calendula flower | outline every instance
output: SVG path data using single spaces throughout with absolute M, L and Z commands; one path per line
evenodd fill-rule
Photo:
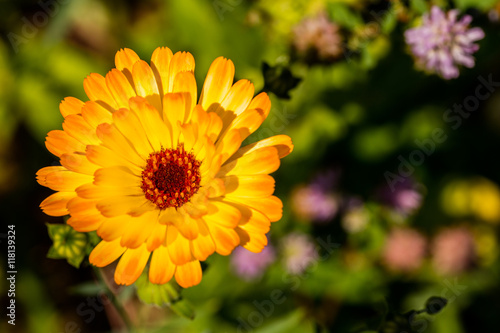
M 459 12 L 455 9 L 445 13 L 438 6 L 433 6 L 430 13 L 424 15 L 420 26 L 410 29 L 405 32 L 406 43 L 411 47 L 411 51 L 417 60 L 417 65 L 429 71 L 434 72 L 440 75 L 445 79 L 451 79 L 459 76 L 459 72 L 458 65 L 463 65 L 471 69 L 475 64 L 472 54 L 476 52 L 480 47 L 473 42 L 483 39 L 485 35 L 483 30 L 477 27 L 473 28 L 468 28 L 473 18 L 469 15 L 465 15 L 459 20 L 457 19 Z
M 96 230 L 102 240 L 90 254 L 89 262 L 101 268 L 120 258 L 114 276 L 116 283 L 130 285 L 138 278 L 149 261 L 149 278 L 152 283 L 164 284 L 174 277 L 183 288 L 198 284 L 202 277 L 201 262 L 214 252 L 227 256 L 238 244 L 253 252 L 260 252 L 266 245 L 270 223 L 282 217 L 282 202 L 274 195 L 274 179 L 268 175 L 278 169 L 281 158 L 292 152 L 293 146 L 289 136 L 277 135 L 240 148 L 241 142 L 258 128 L 270 111 L 270 99 L 264 92 L 254 97 L 254 86 L 247 79 L 233 83 L 235 67 L 230 60 L 220 57 L 211 64 L 198 101 L 194 73 L 195 62 L 191 53 L 181 52 L 174 54 L 167 48 L 156 48 L 149 65 L 130 49 L 119 50 L 115 58 L 116 67 L 105 76 L 91 74 L 83 82 L 89 101 L 84 102 L 70 96 L 61 102 L 60 110 L 64 118 L 63 129 L 49 132 L 45 147 L 60 159 L 61 166 L 46 167 L 38 171 L 37 178 L 40 184 L 57 191 L 42 202 L 40 207 L 50 216 L 70 215 L 67 223 L 77 231 L 86 232 Z

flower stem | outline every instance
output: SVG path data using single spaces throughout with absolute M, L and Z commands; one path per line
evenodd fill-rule
M 123 321 L 126 331 L 131 333 L 135 331 L 135 327 L 125 309 L 122 303 L 118 298 L 116 293 L 112 289 L 109 284 L 101 269 L 92 265 L 94 271 L 97 278 L 101 285 L 105 286 L 107 290 L 107 295 L 111 301 L 112 305 L 116 310 Z

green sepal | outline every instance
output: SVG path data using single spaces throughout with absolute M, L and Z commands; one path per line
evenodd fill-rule
M 88 239 L 85 233 L 81 233 L 74 230 L 71 226 L 64 224 L 52 224 L 46 223 L 49 236 L 53 243 L 47 254 L 47 257 L 53 259 L 66 259 L 69 264 L 77 268 L 78 268 L 86 255 L 86 247 L 88 243 Z
M 181 299 L 181 300 L 171 305 L 170 307 L 174 312 L 180 316 L 193 320 L 195 316 L 195 312 L 193 307 L 191 303 L 187 300 L 185 299 Z
M 149 305 L 153 305 L 161 307 L 168 307 L 178 315 L 192 320 L 195 316 L 195 312 L 192 305 L 180 295 L 181 288 L 173 282 L 162 284 L 154 284 L 149 281 L 148 275 L 148 271 L 144 269 L 144 271 L 135 283 L 138 298 L 144 303 Z

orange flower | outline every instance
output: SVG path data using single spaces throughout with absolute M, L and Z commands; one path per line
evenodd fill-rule
M 59 158 L 61 165 L 42 168 L 37 174 L 39 184 L 57 191 L 42 202 L 41 207 L 46 214 L 54 216 L 70 215 L 67 223 L 77 231 L 86 232 L 96 230 L 102 240 L 91 253 L 89 262 L 101 268 L 120 258 L 115 273 L 115 283 L 129 285 L 134 283 L 149 262 L 149 278 L 152 283 L 165 284 L 174 276 L 179 285 L 186 288 L 198 284 L 202 276 L 200 263 L 214 252 L 227 256 L 238 244 L 253 252 L 260 252 L 266 244 L 270 223 L 281 219 L 283 203 L 274 195 L 274 179 L 268 175 L 278 169 L 281 159 L 293 150 L 291 139 L 285 135 L 277 135 L 240 148 L 241 143 L 262 124 L 270 111 L 270 99 L 264 92 L 254 97 L 254 86 L 246 79 L 233 84 L 234 66 L 230 60 L 220 57 L 213 62 L 208 72 L 197 104 L 197 89 L 194 73 L 194 58 L 190 53 L 180 52 L 173 54 L 169 48 L 156 48 L 149 65 L 129 49 L 120 50 L 115 57 L 116 66 L 105 77 L 93 73 L 84 80 L 84 88 L 89 99 L 86 103 L 70 96 L 61 102 L 60 110 L 64 118 L 63 129 L 49 132 L 46 141 L 46 148 Z

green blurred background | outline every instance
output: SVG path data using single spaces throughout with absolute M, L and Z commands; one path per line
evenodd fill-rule
M 88 263 L 77 269 L 63 260 L 46 259 L 51 243 L 45 223 L 64 223 L 63 219 L 44 215 L 37 206 L 51 191 L 36 184 L 35 171 L 58 162 L 43 146 L 48 131 L 61 128 L 62 119 L 57 106 L 64 97 L 71 96 L 86 100 L 82 80 L 93 71 L 105 75 L 114 65 L 114 54 L 120 48 L 129 47 L 147 61 L 157 46 L 192 52 L 196 61 L 196 77 L 200 88 L 211 62 L 220 55 L 232 59 L 236 68 L 236 79 L 251 79 L 257 91 L 268 90 L 273 104 L 269 118 L 248 142 L 281 133 L 290 135 L 296 147 L 274 175 L 277 181 L 276 193 L 284 201 L 284 217 L 272 226 L 269 238 L 276 251 L 271 264 L 251 280 L 240 275 L 230 257 L 213 256 L 208 260 L 202 283 L 182 293 L 197 312 L 194 320 L 186 319 L 167 309 L 139 305 L 132 287 L 122 291 L 122 299 L 133 319 L 150 332 L 402 332 L 497 332 L 500 303 L 499 273 L 500 173 L 500 93 L 495 89 L 469 117 L 447 122 L 445 112 L 474 94 L 482 79 L 500 81 L 499 4 L 495 0 L 418 1 L 321 0 L 305 1 L 223 0 L 145 1 L 52 0 L 40 1 L 1 1 L 0 44 L 0 189 L 2 218 L 0 287 L 3 310 L 8 304 L 6 274 L 7 225 L 16 225 L 16 326 L 8 325 L 6 315 L 0 319 L 1 332 L 117 332 L 121 324 L 111 305 L 93 308 L 87 302 L 101 290 Z M 458 9 L 473 16 L 473 25 L 485 30 L 473 69 L 461 69 L 461 77 L 449 81 L 416 70 L 403 36 L 405 30 L 414 25 L 431 4 Z M 294 47 L 295 27 L 307 18 L 322 12 L 340 27 L 342 53 L 327 61 L 301 55 Z M 424 161 L 411 165 L 411 183 L 406 190 L 410 203 L 402 209 L 387 192 L 387 172 L 397 175 L 402 162 L 417 158 L 418 150 Z M 303 205 L 313 195 L 305 189 L 319 181 L 331 205 L 330 215 L 318 222 Z M 304 235 L 319 251 L 300 272 L 291 272 L 287 262 L 305 252 L 287 236 L 293 234 Z M 408 329 L 408 311 L 423 309 L 430 296 L 444 296 L 449 302 L 438 315 L 418 314 Z M 416 141 L 433 145 L 432 153 L 424 156 Z M 440 269 L 446 260 L 459 261 L 452 269 Z M 429 143 L 437 129 L 443 131 L 440 142 Z M 325 240 L 335 243 L 334 249 L 321 247 Z M 455 253 L 464 253 L 459 259 L 447 257 Z M 393 256 L 404 255 L 410 264 Z

